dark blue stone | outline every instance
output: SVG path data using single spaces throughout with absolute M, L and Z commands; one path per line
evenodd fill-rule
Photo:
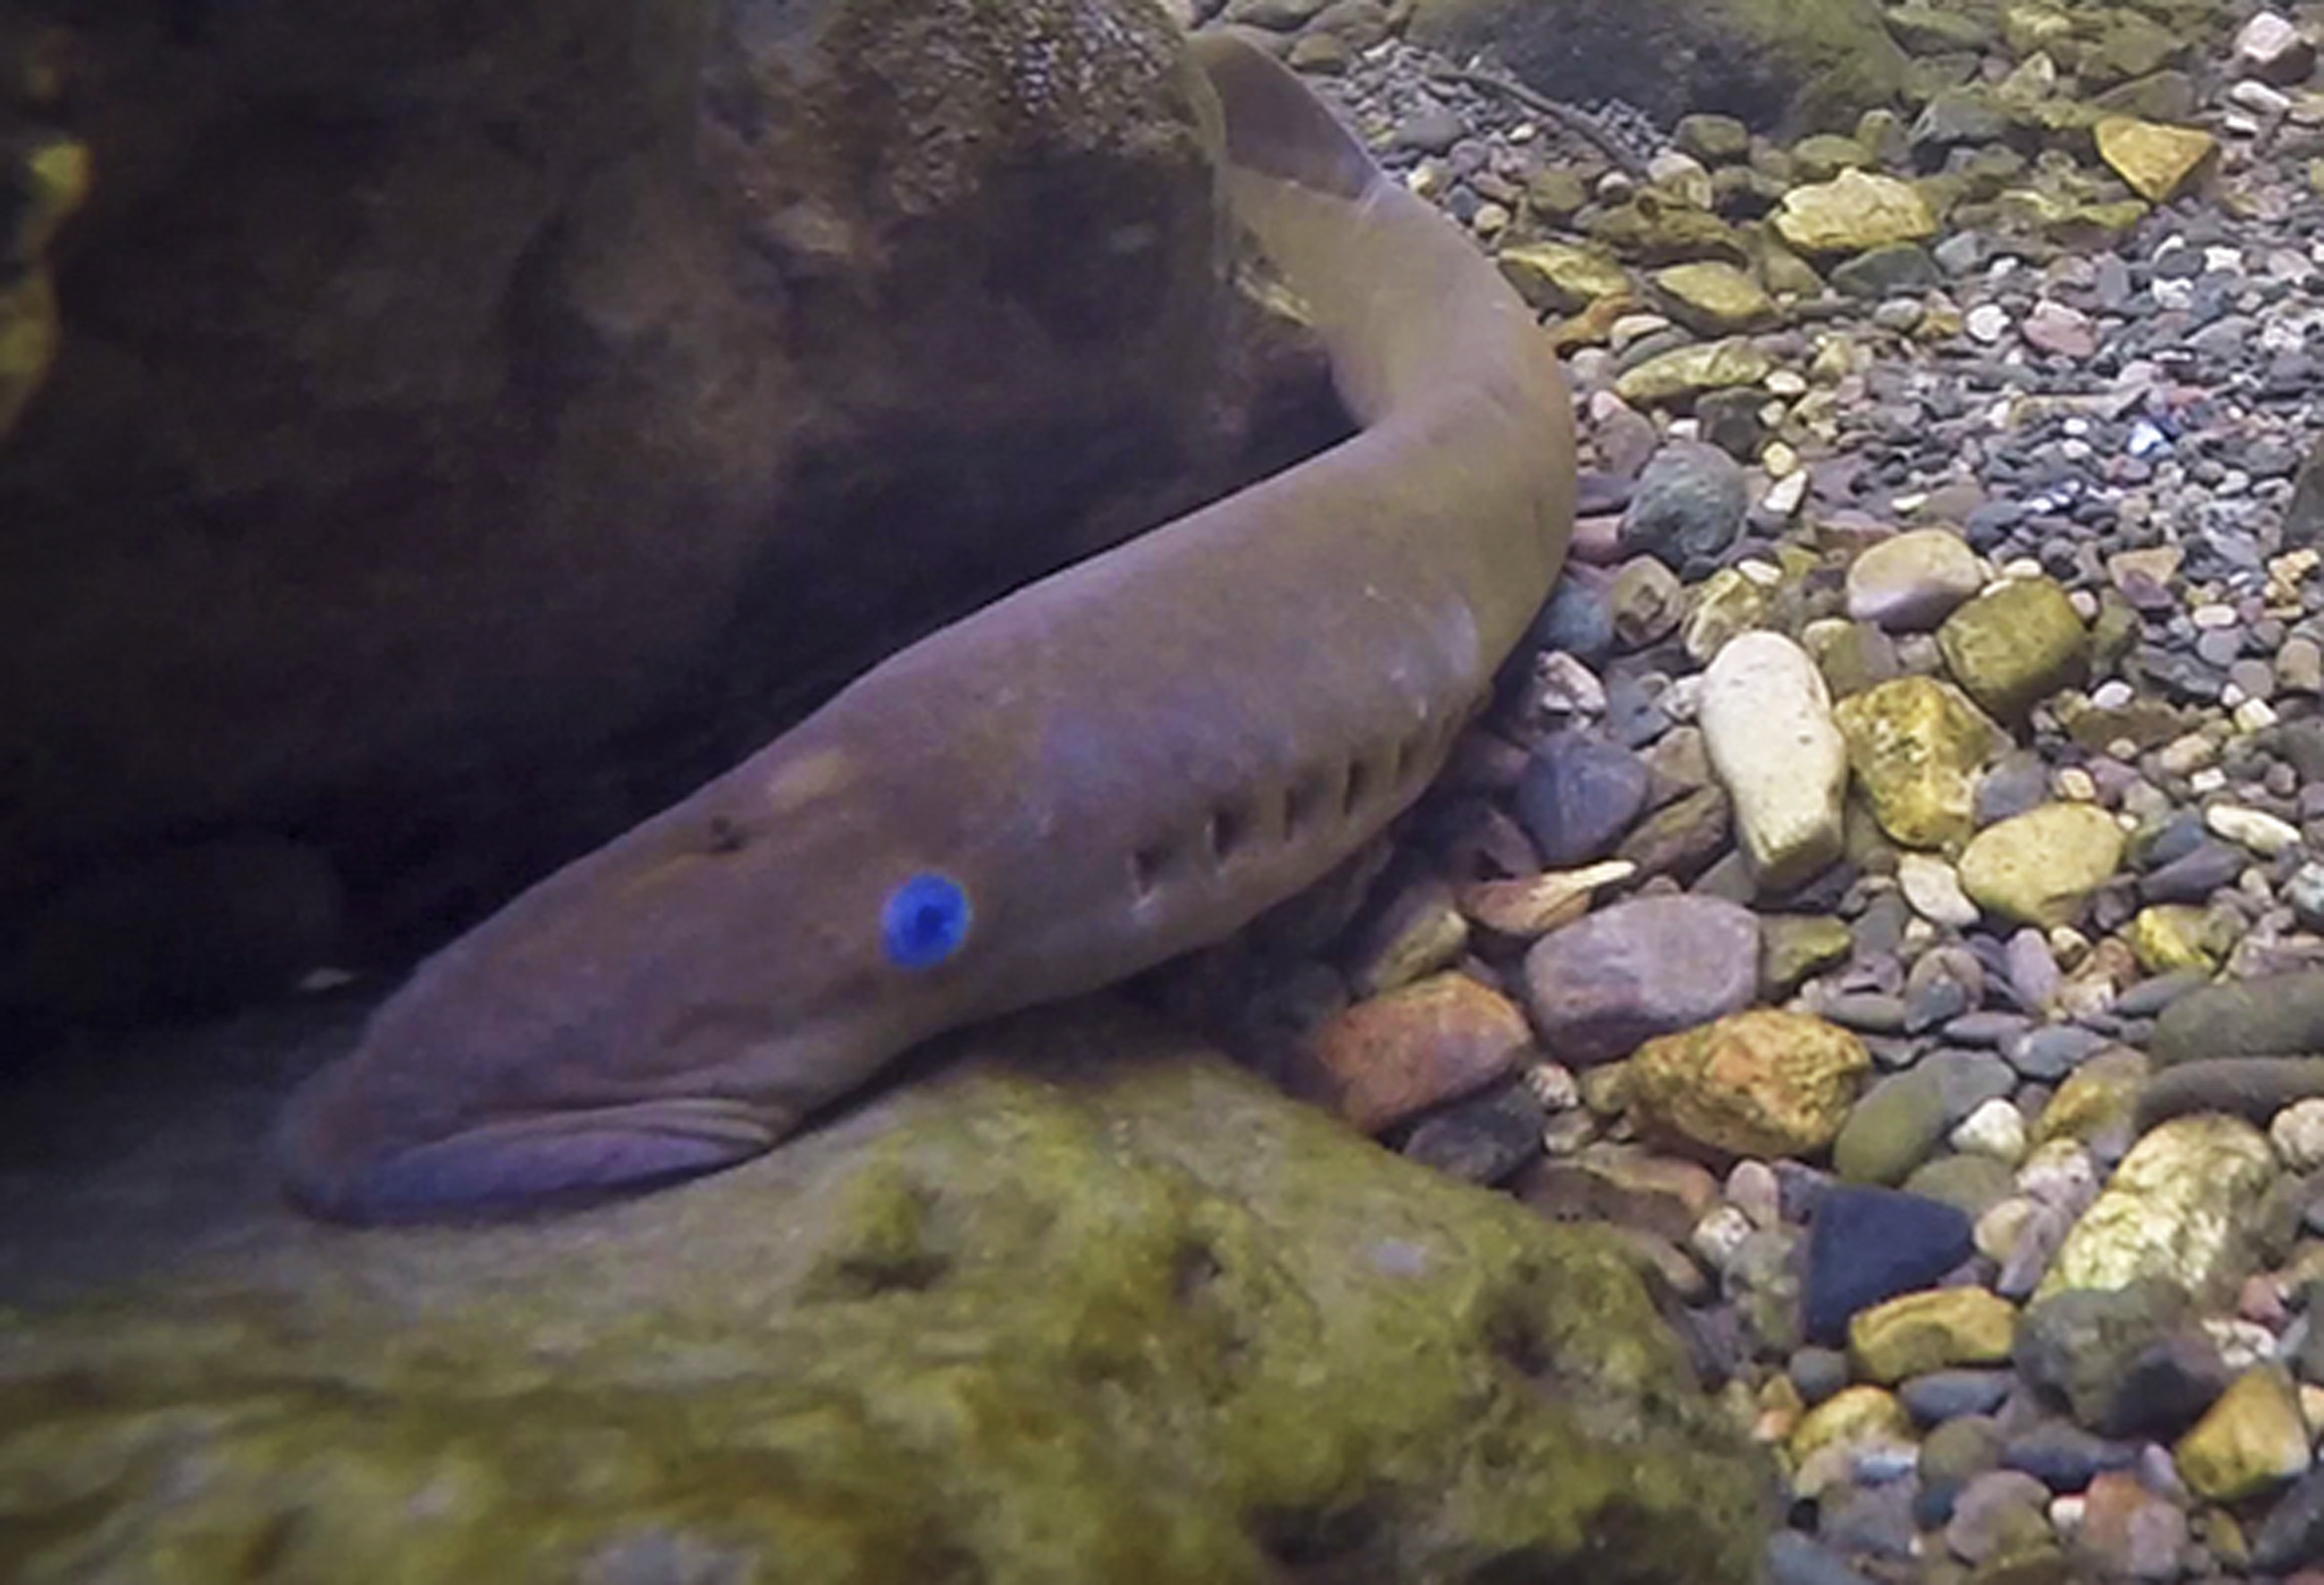
M 2011 1389 L 2015 1376 L 2007 1369 L 1954 1368 L 1935 1371 L 1904 1380 L 1899 1387 L 1898 1396 L 1907 1409 L 1923 1424 L 1935 1424 L 1966 1415 L 1987 1414 L 1999 1406 Z
M 1836 1184 L 1827 1191 L 1816 1212 L 1810 1234 L 1804 1314 L 1810 1340 L 1834 1345 L 1843 1341 L 1849 1320 L 1859 1311 L 1895 1296 L 1930 1286 L 1966 1259 L 1973 1249 L 1971 1222 L 1960 1210 L 1923 1196 L 1884 1188 Z
M 1537 648 L 1565 652 L 1593 667 L 1602 661 L 1612 650 L 1615 636 L 1612 605 L 1602 585 L 1571 575 L 1560 581 L 1534 624 L 1528 641 Z
M 2061 1419 L 2043 1422 L 2009 1438 L 2002 1450 L 2002 1467 L 2033 1475 L 2057 1493 L 2079 1492 L 2086 1488 L 2098 1473 L 2128 1468 L 2136 1462 L 2139 1448 L 2135 1442 L 2104 1438 Z
M 1517 788 L 1517 813 L 1547 867 L 1556 869 L 1589 863 L 1609 853 L 1645 807 L 1651 775 L 1643 759 L 1628 750 L 1576 731 L 1553 734 L 1536 749 Z

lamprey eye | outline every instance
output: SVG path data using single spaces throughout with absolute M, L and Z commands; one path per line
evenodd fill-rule
M 884 907 L 881 924 L 884 948 L 890 962 L 907 971 L 931 968 L 954 956 L 967 940 L 974 913 L 967 892 L 949 876 L 932 872 L 914 876 L 893 891 Z

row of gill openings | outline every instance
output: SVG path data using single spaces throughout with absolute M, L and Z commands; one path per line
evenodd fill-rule
M 1128 866 L 1134 898 L 1142 903 L 1189 872 L 1213 877 L 1239 859 L 1258 851 L 1298 843 L 1314 834 L 1320 823 L 1344 824 L 1375 812 L 1383 799 L 1410 793 L 1414 780 L 1433 767 L 1462 723 L 1456 716 L 1438 716 L 1421 722 L 1394 743 L 1307 770 L 1286 786 L 1270 786 L 1211 806 L 1198 827 L 1172 833 L 1133 850 Z

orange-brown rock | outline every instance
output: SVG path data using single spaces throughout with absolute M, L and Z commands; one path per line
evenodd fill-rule
M 1639 1049 L 1628 1066 L 1631 1116 L 1650 1134 L 1675 1138 L 1719 1155 L 1807 1156 L 1828 1147 L 1840 1128 L 1871 1061 L 1868 1050 L 1855 1034 L 1812 1015 L 1765 1009 L 1743 1011 L 1698 1027 L 1651 1040 Z
M 1511 1072 L 1532 1041 L 1524 1014 L 1512 1001 L 1465 974 L 1454 972 L 1437 974 L 1395 991 L 1355 1004 L 1317 1030 L 1309 1048 L 1318 1082 L 1341 1114 L 1360 1129 L 1377 1131 L 1441 1102 L 1475 1090 Z

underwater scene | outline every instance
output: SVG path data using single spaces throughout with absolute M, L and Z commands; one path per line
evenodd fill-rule
M 2324 4 L 2191 0 L 0 0 L 0 1585 L 2046 1585 L 2324 1580 Z

